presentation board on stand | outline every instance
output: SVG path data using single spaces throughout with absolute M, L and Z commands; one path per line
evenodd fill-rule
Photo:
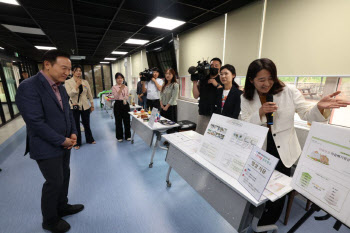
M 153 128 L 155 122 L 156 116 L 158 112 L 158 109 L 157 108 L 153 108 L 151 114 L 150 118 L 149 119 L 148 125 L 152 128 Z
M 313 122 L 309 133 L 292 181 L 292 187 L 301 194 L 325 211 L 346 225 L 350 226 L 350 149 L 350 129 L 344 127 L 334 126 Z
M 241 179 L 240 183 L 258 200 L 265 198 L 274 201 L 282 197 L 292 190 L 291 184 L 291 178 L 274 170 L 277 163 L 273 156 L 261 150 L 268 132 L 268 128 L 216 114 L 213 114 L 196 153 L 211 163 L 237 180 L 245 173 L 244 169 L 249 168 L 256 151 L 266 156 L 265 160 L 255 160 L 256 164 L 258 168 L 267 166 L 266 162 L 267 157 L 271 163 L 269 165 L 269 172 L 261 175 L 253 172 L 249 173 L 249 179 Z M 250 160 L 248 156 L 252 156 Z
M 238 180 L 248 191 L 256 200 L 260 200 L 274 170 L 279 160 L 273 156 L 259 148 L 254 146 L 248 158 L 241 174 Z
M 264 142 L 268 132 L 268 128 L 216 114 L 213 114 L 206 130 L 199 149 L 198 154 L 236 179 L 238 179 L 249 156 L 254 146 L 262 148 Z

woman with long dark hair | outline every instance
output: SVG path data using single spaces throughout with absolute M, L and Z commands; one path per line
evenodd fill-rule
M 177 122 L 177 101 L 179 90 L 179 85 L 176 80 L 176 75 L 175 70 L 171 68 L 166 70 L 165 75 L 165 82 L 162 87 L 160 97 L 160 106 L 161 108 L 160 115 L 174 122 Z
M 125 135 L 125 139 L 128 141 L 132 140 L 131 139 L 130 122 L 130 115 L 127 113 L 130 112 L 130 107 L 128 102 L 127 101 L 129 97 L 129 93 L 128 88 L 124 83 L 125 79 L 122 73 L 116 73 L 115 75 L 116 83 L 117 84 L 112 87 L 112 93 L 114 97 L 115 101 L 114 106 L 114 111 L 116 130 L 116 137 L 119 143 L 123 141 L 123 123 L 124 125 Z
M 236 76 L 236 72 L 235 67 L 229 64 L 226 64 L 220 68 L 220 80 L 224 87 L 222 88 L 218 88 L 217 93 L 217 98 L 215 110 L 215 113 L 229 117 L 237 119 L 240 113 L 240 106 L 241 102 L 240 97 L 242 92 L 239 88 L 239 86 L 234 80 Z
M 75 120 L 76 126 L 78 133 L 77 138 L 77 142 L 74 147 L 77 151 L 82 144 L 82 141 L 80 125 L 80 118 L 82 119 L 82 123 L 84 127 L 86 142 L 90 144 L 96 144 L 91 132 L 90 123 L 90 113 L 94 111 L 94 104 L 90 86 L 87 80 L 82 79 L 82 67 L 79 65 L 74 65 L 72 68 L 73 77 L 65 82 L 65 87 L 67 92 L 70 97 L 70 104 L 73 114 Z
M 269 129 L 267 137 L 267 144 L 266 151 L 272 155 L 280 159 L 276 167 L 277 171 L 289 176 L 291 175 L 291 167 L 299 157 L 301 153 L 301 149 L 294 126 L 294 116 L 297 112 L 301 119 L 311 122 L 313 121 L 326 122 L 330 115 L 330 109 L 334 108 L 345 107 L 350 104 L 350 102 L 339 99 L 333 98 L 341 92 L 339 91 L 324 97 L 316 104 L 307 103 L 304 97 L 296 87 L 284 84 L 277 76 L 277 70 L 275 64 L 269 59 L 264 58 L 255 60 L 249 65 L 246 77 L 244 93 L 241 98 L 241 112 L 242 120 L 259 125 L 267 126 Z M 267 202 L 263 216 L 259 221 L 259 225 L 268 225 L 277 222 L 283 209 L 285 198 L 282 198 L 274 202 Z M 267 124 L 267 115 L 273 113 L 273 124 Z

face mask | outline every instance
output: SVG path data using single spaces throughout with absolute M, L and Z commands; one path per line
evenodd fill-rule
M 218 73 L 218 69 L 216 68 L 212 68 L 211 66 L 210 71 L 210 75 L 217 75 Z

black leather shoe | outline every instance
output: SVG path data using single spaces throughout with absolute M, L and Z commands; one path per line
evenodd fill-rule
M 80 204 L 77 204 L 73 205 L 67 204 L 66 208 L 62 210 L 58 211 L 58 216 L 62 217 L 75 214 L 83 210 L 84 209 L 84 205 Z
M 47 230 L 53 233 L 64 233 L 70 230 L 71 227 L 70 226 L 65 220 L 61 219 L 58 220 L 58 221 L 49 224 L 44 222 L 42 225 L 43 229 Z

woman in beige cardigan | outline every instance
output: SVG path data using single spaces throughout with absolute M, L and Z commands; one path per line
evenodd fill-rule
M 73 114 L 75 120 L 76 126 L 78 133 L 77 143 L 74 147 L 75 149 L 79 149 L 82 143 L 81 142 L 80 117 L 81 115 L 82 122 L 85 130 L 85 134 L 86 142 L 92 144 L 96 143 L 92 135 L 90 127 L 90 113 L 94 110 L 94 106 L 93 99 L 90 87 L 88 81 L 82 79 L 82 71 L 81 66 L 77 65 L 72 67 L 73 77 L 65 82 L 65 87 L 70 98 L 70 104 Z

